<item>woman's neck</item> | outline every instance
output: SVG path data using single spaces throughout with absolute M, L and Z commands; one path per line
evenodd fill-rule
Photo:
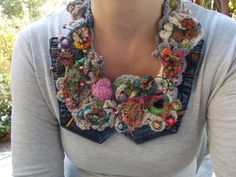
M 94 20 L 94 28 L 95 36 L 93 43 L 97 52 L 104 57 L 105 62 L 104 71 L 109 78 L 114 79 L 118 77 L 121 73 L 140 75 L 150 75 L 158 73 L 160 66 L 160 62 L 153 56 L 150 55 L 154 50 L 156 46 L 155 40 L 155 36 L 157 32 L 157 25 L 161 15 L 162 4 L 164 0 L 95 0 L 91 0 L 91 9 Z
M 91 0 L 91 8 L 94 20 L 94 27 L 95 35 L 100 34 L 95 37 L 101 38 L 100 37 L 109 39 L 113 39 L 117 40 L 134 42 L 135 41 L 143 41 L 145 40 L 150 42 L 156 34 L 157 24 L 161 16 L 161 11 L 162 5 L 164 0 L 103 0 Z

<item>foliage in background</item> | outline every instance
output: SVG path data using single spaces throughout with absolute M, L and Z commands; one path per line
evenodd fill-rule
M 10 85 L 10 78 L 9 74 L 10 68 L 10 61 L 11 57 L 12 49 L 16 36 L 16 35 L 21 28 L 29 23 L 42 17 L 49 15 L 59 8 L 63 4 L 58 0 L 0 0 L 0 18 L 1 16 L 0 23 L 0 138 L 10 131 L 11 104 Z M 52 7 L 50 9 L 47 7 Z
M 7 131 L 8 133 L 10 129 L 10 124 L 11 106 L 10 92 L 9 83 L 10 85 L 9 74 L 7 73 L 3 73 L 5 74 L 0 73 L 0 108 L 0 137 L 4 135 Z
M 30 21 L 35 20 L 41 15 L 41 12 L 39 8 L 45 1 L 46 0 L 1 0 L 2 13 L 9 17 L 10 18 L 20 18 L 20 19 L 24 18 L 24 19 L 28 18 Z
M 40 18 L 40 17 L 49 15 L 61 8 L 64 8 L 62 0 L 0 0 L 0 14 L 1 18 L 0 23 L 0 82 L 0 137 L 6 133 L 9 132 L 10 128 L 11 104 L 9 71 L 10 65 L 10 60 L 12 51 L 12 47 L 17 33 L 22 27 L 31 22 Z M 236 19 L 236 0 L 192 0 L 192 1 L 205 7 L 211 9 L 220 11 Z
M 10 21 L 9 19 L 8 21 L 9 17 L 0 12 L 1 19 L 0 28 L 0 81 L 0 137 L 2 136 L 10 130 L 10 124 L 11 106 L 10 85 L 9 71 L 10 65 L 10 58 L 12 50 L 12 47 L 15 39 L 15 35 L 22 26 L 23 24 L 21 21 L 16 18 L 12 17 Z
M 231 0 L 229 3 L 229 15 L 235 19 L 236 19 L 236 0 Z
M 40 0 L 35 1 L 35 4 L 33 1 L 5 0 L 0 0 L 0 14 L 1 18 L 0 29 L 0 83 L 0 138 L 6 134 L 10 131 L 11 104 L 10 85 L 10 78 L 9 74 L 10 66 L 10 61 L 12 50 L 16 35 L 21 28 L 31 21 L 36 19 L 40 17 L 38 8 L 40 4 L 39 5 Z
M 236 0 L 191 0 L 191 1 L 204 7 L 212 10 L 215 10 L 231 17 L 235 19 L 236 19 Z

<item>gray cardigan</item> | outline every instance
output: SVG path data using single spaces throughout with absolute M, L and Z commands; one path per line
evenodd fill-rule
M 185 2 L 185 6 L 191 9 L 195 18 L 201 23 L 205 31 L 206 49 L 204 58 L 195 81 L 187 110 L 178 133 L 160 138 L 140 145 L 135 144 L 121 134 L 116 133 L 102 144 L 98 144 L 61 128 L 58 123 L 59 117 L 58 105 L 54 83 L 49 69 L 50 65 L 50 59 L 48 39 L 54 36 L 63 35 L 66 31 L 62 29 L 63 24 L 67 24 L 70 15 L 65 11 L 56 14 L 38 21 L 21 30 L 15 43 L 12 59 L 11 68 L 12 112 L 12 145 L 13 177 L 60 177 L 64 176 L 63 162 L 65 153 L 80 172 L 81 177 L 158 177 L 191 177 L 195 176 L 202 155 L 206 147 L 206 132 L 208 133 L 210 150 L 213 160 L 214 169 L 217 177 L 234 177 L 236 173 L 236 81 L 236 22 L 228 17 L 215 12 L 204 9 L 190 2 Z M 78 176 L 76 171 L 67 176 Z M 72 167 L 66 167 L 67 171 Z

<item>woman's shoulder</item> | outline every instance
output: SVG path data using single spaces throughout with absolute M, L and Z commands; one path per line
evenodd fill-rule
M 21 29 L 18 35 L 21 36 L 23 36 L 29 40 L 34 42 L 38 40 L 42 42 L 42 39 L 48 39 L 55 36 L 60 36 L 64 34 L 66 30 L 63 30 L 63 25 L 68 23 L 68 20 L 70 16 L 68 12 L 66 10 L 62 10 L 58 12 L 51 15 L 47 17 L 44 17 L 29 24 Z
M 234 62 L 236 53 L 235 54 L 236 48 L 236 21 L 233 19 L 225 15 L 212 10 L 209 10 L 202 7 L 189 1 L 184 1 L 184 8 L 190 9 L 192 13 L 193 18 L 194 18 L 200 23 L 202 27 L 204 32 L 204 36 L 203 37 L 205 41 L 206 47 L 205 52 L 207 60 L 206 63 L 210 63 L 212 65 L 210 66 L 215 65 L 215 68 L 218 68 L 223 63 L 227 62 L 228 64 Z
M 199 21 L 202 26 L 203 27 L 206 34 L 205 36 L 210 34 L 211 35 L 217 32 L 221 32 L 220 36 L 224 35 L 230 35 L 232 40 L 233 35 L 234 36 L 236 36 L 236 32 L 235 34 L 236 28 L 236 21 L 233 19 L 227 16 L 216 11 L 210 10 L 202 7 L 190 1 L 185 0 L 183 3 L 183 7 L 186 9 L 190 9 L 192 13 L 193 17 Z
M 231 70 L 235 66 L 236 60 L 236 21 L 229 17 L 225 15 L 212 10 L 209 10 L 202 7 L 189 1 L 184 1 L 184 8 L 190 9 L 192 13 L 193 18 L 195 18 L 201 25 L 203 29 L 204 33 L 203 37 L 205 45 L 203 61 L 201 63 L 201 72 L 202 76 L 200 77 L 203 79 L 198 81 L 204 83 L 205 87 L 210 89 L 214 93 L 216 93 L 212 90 L 218 90 L 219 88 L 227 78 L 230 71 L 236 73 L 236 70 Z

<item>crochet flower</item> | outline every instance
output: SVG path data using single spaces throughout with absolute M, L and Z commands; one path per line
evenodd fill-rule
M 101 125 L 105 123 L 109 118 L 109 116 L 106 116 L 106 115 L 105 111 L 96 110 L 92 111 L 90 110 L 87 114 L 86 111 L 84 115 L 86 120 L 95 125 Z
M 66 105 L 69 110 L 74 110 L 76 107 L 76 102 L 73 100 L 69 98 L 66 98 Z
M 157 88 L 157 85 L 153 77 L 151 76 L 144 76 L 144 77 L 135 81 L 134 86 L 139 90 L 142 92 L 144 92 L 150 94 L 155 92 Z
M 70 22 L 69 20 L 69 24 L 72 25 L 78 18 L 82 16 L 82 13 L 83 11 L 81 7 L 83 2 L 79 0 L 80 1 L 72 1 L 68 3 L 66 10 L 70 13 L 72 18 Z
M 78 27 L 72 34 L 72 38 L 74 42 L 74 45 L 76 49 L 84 50 L 88 48 L 90 44 L 89 33 L 89 31 L 87 27 L 85 26 L 81 26 L 83 27 Z
M 71 65 L 73 62 L 73 53 L 72 52 L 68 50 L 63 50 L 65 51 L 61 51 L 59 55 L 58 60 L 61 65 L 65 67 Z
M 197 32 L 192 30 L 188 30 L 185 34 L 183 38 L 186 39 L 190 40 L 197 36 L 199 34 Z
M 92 85 L 92 95 L 97 98 L 103 100 L 111 99 L 113 94 L 112 89 L 112 85 L 109 79 L 106 78 L 102 78 L 97 81 L 97 82 Z
M 129 128 L 131 130 L 133 130 L 141 124 L 143 119 L 144 114 L 143 107 L 141 104 L 134 101 L 128 101 L 122 104 L 123 108 L 123 113 L 122 122 L 126 124 Z
M 164 48 L 161 55 L 161 61 L 164 67 L 163 73 L 163 77 L 172 78 L 177 77 L 177 76 L 182 70 L 183 65 L 184 55 L 182 51 L 178 51 L 174 52 L 167 48 Z
M 70 93 L 74 95 L 77 94 L 78 94 L 79 89 L 83 86 L 83 74 L 81 73 L 80 66 L 75 64 L 76 65 L 73 65 L 69 70 L 68 68 L 67 75 L 65 82 L 66 88 Z
M 197 26 L 195 21 L 191 18 L 186 18 L 182 20 L 180 21 L 182 22 L 180 22 L 183 28 L 186 28 L 188 30 L 194 30 Z
M 90 104 L 85 105 L 87 106 L 82 106 L 80 111 L 78 112 L 76 116 L 78 120 L 84 120 L 83 124 L 86 123 L 89 125 L 88 129 L 95 129 L 99 131 L 103 131 L 106 127 L 112 127 L 114 126 L 114 122 L 115 114 L 113 108 L 114 110 L 114 103 L 113 103 L 109 100 L 101 101 L 103 100 L 96 100 L 96 99 Z
M 180 43 L 183 39 L 184 34 L 182 30 L 174 30 L 172 33 L 171 38 L 175 40 L 176 42 Z

